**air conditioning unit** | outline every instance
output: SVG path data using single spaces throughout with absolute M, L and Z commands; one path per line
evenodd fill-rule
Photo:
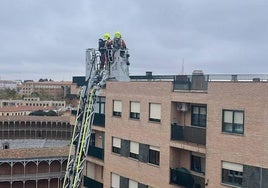
M 178 103 L 177 106 L 177 110 L 183 112 L 184 112 L 188 111 L 188 107 L 189 108 L 187 103 Z

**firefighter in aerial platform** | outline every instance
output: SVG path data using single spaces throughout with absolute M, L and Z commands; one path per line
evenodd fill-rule
M 123 40 L 120 32 L 115 32 L 113 42 L 113 46 L 114 50 L 122 49 L 126 49 L 126 44 L 124 40 Z
M 126 55 L 128 59 L 129 55 L 130 54 L 126 54 L 126 51 L 127 49 L 125 41 L 122 38 L 122 36 L 120 32 L 115 32 L 113 42 L 113 57 L 115 53 L 118 50 L 120 50 L 120 56 L 123 57 Z M 129 62 L 127 62 L 127 65 L 129 65 Z
M 109 33 L 106 33 L 103 35 L 103 39 L 99 39 L 99 50 L 101 54 L 100 59 L 101 63 L 100 65 L 100 69 L 103 69 L 105 65 L 109 64 L 108 63 L 108 49 L 111 49 L 112 47 L 112 43 L 113 43 L 111 39 L 110 40 L 110 35 Z

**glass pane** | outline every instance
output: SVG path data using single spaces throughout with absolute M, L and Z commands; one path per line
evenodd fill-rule
M 224 111 L 224 122 L 227 123 L 232 123 L 233 121 L 233 112 L 231 111 Z
M 201 109 L 200 107 L 200 114 L 205 115 L 206 115 L 206 108 L 202 107 Z
M 200 126 L 205 127 L 206 127 L 206 115 L 200 115 Z
M 237 133 L 243 133 L 243 125 L 239 124 L 234 124 L 234 132 Z
M 232 132 L 232 124 L 226 123 L 224 123 L 223 127 L 223 131 L 228 132 Z
M 193 114 L 192 116 L 192 120 L 191 124 L 194 125 L 199 125 L 198 118 L 199 117 L 198 114 Z
M 199 108 L 197 107 L 193 107 L 193 114 L 199 114 Z
M 101 103 L 100 106 L 101 104 L 100 108 L 101 106 L 100 113 L 101 114 L 105 114 L 105 103 Z
M 243 112 L 234 112 L 234 123 L 241 124 L 243 124 Z
M 95 112 L 95 113 L 99 113 L 99 103 L 96 103 L 95 107 L 94 105 L 95 109 L 94 108 Z

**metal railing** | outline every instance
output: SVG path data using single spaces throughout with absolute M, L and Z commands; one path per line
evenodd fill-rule
M 1 175 L 0 178 L 0 182 L 1 182 L 10 181 L 8 182 L 17 181 L 33 180 L 46 179 L 59 178 L 63 178 L 65 174 L 65 171 L 61 171 L 63 172 L 55 172 L 41 173 L 23 174 L 4 175 Z
M 204 128 L 193 126 L 183 126 L 175 124 L 171 124 L 171 140 L 176 140 L 190 142 L 203 145 L 206 145 L 206 129 Z
M 95 180 L 88 177 L 84 176 L 84 186 L 86 187 L 99 188 L 103 188 L 103 184 Z
M 91 156 L 99 159 L 104 160 L 104 150 L 103 148 L 99 148 L 94 146 L 89 146 L 88 152 L 88 156 Z
M 170 172 L 170 184 L 174 184 L 180 186 L 182 186 L 186 188 L 194 188 L 196 187 L 205 188 L 205 178 L 203 177 L 198 176 L 191 173 L 192 172 L 185 168 L 178 168 L 172 169 L 171 167 Z
M 103 114 L 95 113 L 93 123 L 93 125 L 103 127 L 105 127 L 105 114 Z

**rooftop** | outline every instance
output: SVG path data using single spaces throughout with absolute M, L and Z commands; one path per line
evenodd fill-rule
M 69 150 L 69 146 L 64 146 L 66 147 L 60 147 L 52 148 L 54 147 L 48 148 L 35 148 L 17 149 L 10 149 L 0 150 L 0 158 L 16 159 L 21 158 L 35 158 L 40 157 L 40 158 L 44 157 L 63 156 L 68 156 Z
M 0 121 L 33 121 L 40 122 L 44 121 L 44 122 L 48 121 L 55 122 L 70 122 L 70 116 L 0 116 Z
M 57 109 L 55 107 L 39 106 L 5 106 L 1 108 L 0 107 L 0 112 L 14 112 L 29 111 L 45 110 L 53 110 Z

